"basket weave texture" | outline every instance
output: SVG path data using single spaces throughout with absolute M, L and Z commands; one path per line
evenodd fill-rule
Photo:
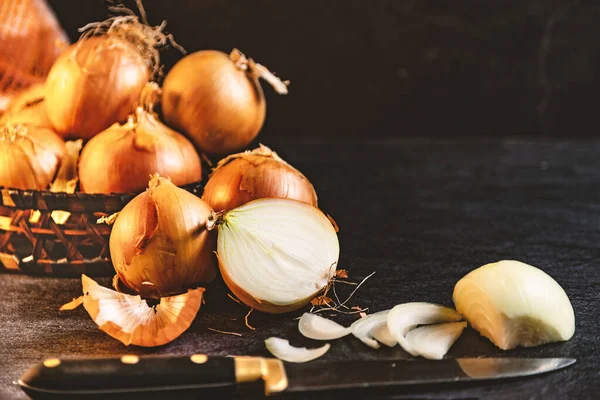
M 46 191 L 0 188 L 0 270 L 56 276 L 79 276 L 83 273 L 94 276 L 110 276 L 115 274 L 110 260 L 109 241 L 111 226 L 97 223 L 98 218 L 120 211 L 137 194 L 95 194 L 79 193 L 69 194 Z M 71 212 L 67 223 L 60 225 L 54 221 L 51 213 L 56 210 Z M 202 194 L 203 185 L 198 183 L 182 187 L 198 196 Z

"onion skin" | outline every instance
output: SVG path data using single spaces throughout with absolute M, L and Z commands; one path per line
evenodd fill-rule
M 155 173 L 168 177 L 174 184 L 180 186 L 200 181 L 202 177 L 201 161 L 191 142 L 182 135 L 168 128 L 153 115 L 139 108 L 136 112 L 136 123 L 132 119 L 123 125 L 116 124 L 92 138 L 84 148 L 79 161 L 79 177 L 82 191 L 90 193 L 135 193 L 143 191 L 147 187 L 148 177 Z
M 231 210 L 253 200 L 260 198 L 287 198 L 304 202 L 317 207 L 317 196 L 313 186 L 307 178 L 300 172 L 280 158 L 266 146 L 262 146 L 258 149 L 230 156 L 220 162 L 207 183 L 202 198 L 216 211 Z
M 174 185 L 167 179 L 154 177 L 148 190 L 140 194 L 127 204 L 117 218 L 111 232 L 110 243 L 111 258 L 120 281 L 135 292 L 146 298 L 159 298 L 184 293 L 189 289 L 207 284 L 215 278 L 217 270 L 214 253 L 216 246 L 216 232 L 206 230 L 206 221 L 213 210 L 202 200 L 190 193 Z
M 66 152 L 65 142 L 52 131 L 44 128 L 6 125 L 0 129 L 0 186 L 25 190 L 29 189 L 36 190 L 47 189 L 54 178 L 60 163 Z
M 257 136 L 264 122 L 266 114 L 266 104 L 263 91 L 257 78 L 240 68 L 224 53 L 213 50 L 204 50 L 186 56 L 177 63 L 166 76 L 163 87 L 162 107 L 165 121 L 175 129 L 186 134 L 201 152 L 217 154 L 226 154 L 241 150 Z
M 46 106 L 49 118 L 56 132 L 66 138 L 77 138 L 90 139 L 116 122 L 124 121 L 134 109 L 142 90 L 150 77 L 150 72 L 144 60 L 132 45 L 116 37 L 98 36 L 82 40 L 70 46 L 57 60 L 50 71 L 46 83 Z
M 11 101 L 6 112 L 0 120 L 0 124 L 18 124 L 53 129 L 51 122 L 47 114 L 44 100 L 45 96 L 45 91 L 44 84 L 40 83 L 32 86 L 19 94 Z

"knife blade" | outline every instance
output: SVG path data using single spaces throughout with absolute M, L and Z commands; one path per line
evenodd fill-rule
M 191 393 L 206 395 L 231 396 L 245 384 L 252 383 L 267 395 L 361 388 L 374 388 L 494 380 L 529 376 L 554 371 L 572 365 L 577 360 L 570 358 L 464 358 L 437 360 L 358 361 L 316 362 L 301 364 L 284 363 L 279 360 L 259 357 L 209 357 L 200 353 L 188 357 L 172 356 L 147 356 L 127 355 L 111 358 L 48 359 L 33 366 L 23 374 L 18 383 L 32 398 L 63 397 L 70 396 L 152 394 Z

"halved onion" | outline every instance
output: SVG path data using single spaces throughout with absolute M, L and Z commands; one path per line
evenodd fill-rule
M 298 309 L 305 305 L 328 285 L 329 281 L 333 278 L 339 255 L 339 244 L 337 235 L 331 223 L 320 210 L 306 203 L 288 199 L 263 198 L 255 200 L 219 216 L 215 223 L 218 227 L 217 251 L 221 273 L 226 284 L 239 300 L 256 310 L 273 313 L 281 313 Z
M 539 269 L 518 261 L 505 260 L 482 266 L 463 277 L 455 286 L 453 297 L 457 310 L 463 314 L 474 328 L 500 348 L 505 350 L 520 346 L 528 347 L 556 341 L 566 341 L 573 336 L 575 329 L 575 320 L 573 308 L 565 291 L 554 279 Z
M 158 305 L 150 306 L 139 295 L 135 296 L 117 292 L 101 286 L 87 275 L 82 275 L 83 297 L 83 306 L 100 329 L 126 345 L 134 345 L 148 347 L 159 346 L 170 342 L 179 336 L 188 329 L 200 308 L 205 288 L 190 289 L 185 294 L 161 298 Z
M 435 304 L 419 302 L 414 302 L 397 305 L 388 313 L 387 323 L 390 331 L 404 350 L 414 356 L 420 355 L 406 338 L 408 332 L 419 325 L 425 325 L 446 322 L 454 322 L 462 320 L 462 316 L 452 309 Z
M 351 326 L 353 335 L 370 347 L 377 349 L 381 346 L 373 337 L 372 332 L 377 327 L 387 323 L 387 320 L 390 309 L 372 314 L 366 316 L 354 322 Z
M 276 337 L 272 337 L 265 340 L 266 349 L 277 358 L 287 362 L 300 363 L 311 361 L 320 357 L 326 353 L 330 348 L 330 344 L 326 344 L 321 347 L 311 349 L 295 347 L 290 345 L 288 340 Z
M 340 338 L 352 333 L 352 327 L 345 327 L 329 319 L 310 313 L 304 313 L 299 321 L 298 328 L 301 334 L 306 337 L 317 340 L 331 340 Z
M 406 340 L 414 351 L 424 358 L 437 360 L 443 358 L 450 348 L 462 333 L 467 324 L 466 322 L 451 322 L 447 323 L 421 326 L 411 330 L 406 335 Z

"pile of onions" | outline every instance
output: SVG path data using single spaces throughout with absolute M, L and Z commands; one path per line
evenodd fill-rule
M 252 201 L 240 207 L 216 216 L 216 220 L 210 222 L 209 227 L 218 226 L 217 252 L 220 270 L 225 282 L 232 292 L 245 304 L 260 311 L 271 313 L 282 313 L 299 309 L 308 303 L 320 292 L 325 289 L 334 276 L 339 256 L 339 244 L 336 232 L 328 218 L 318 209 L 306 203 L 288 199 L 263 198 Z
M 230 210 L 257 198 L 287 198 L 305 202 L 317 207 L 317 196 L 313 186 L 307 178 L 299 171 L 282 159 L 268 147 L 261 145 L 260 148 L 229 156 L 220 161 L 211 176 L 205 188 L 202 198 L 216 211 Z
M 110 249 L 112 261 L 120 281 L 128 288 L 146 298 L 157 298 L 184 293 L 188 289 L 209 283 L 216 275 L 216 264 L 213 253 L 216 239 L 215 232 L 207 231 L 206 224 L 212 211 L 205 202 L 192 194 L 176 186 L 166 178 L 152 176 L 148 190 L 135 197 L 120 213 L 113 226 L 110 238 Z
M 12 98 L 30 85 L 43 82 L 54 61 L 69 43 L 67 36 L 60 26 L 54 14 L 45 0 L 1 0 L 0 5 L 0 59 L 0 113 L 5 110 Z
M 169 178 L 173 184 L 180 186 L 201 180 L 201 161 L 190 141 L 180 134 L 165 126 L 152 111 L 153 105 L 159 90 L 157 84 L 151 83 L 145 88 L 141 102 L 142 106 L 138 107 L 125 124 L 116 124 L 92 138 L 84 148 L 79 161 L 79 177 L 82 191 L 90 193 L 109 193 L 114 192 L 135 193 L 143 191 L 147 184 L 149 175 L 156 173 Z
M 0 127 L 0 186 L 21 189 L 35 189 L 40 190 L 48 188 L 56 173 L 62 159 L 66 152 L 65 142 L 49 129 L 31 126 L 7 124 Z
M 162 32 L 163 26 L 149 27 L 142 11 L 142 22 L 128 9 L 125 15 L 110 18 L 103 22 L 89 24 L 82 29 L 86 31 L 81 39 L 66 50 L 57 60 L 50 71 L 46 83 L 46 107 L 52 124 L 57 133 L 65 137 L 89 139 L 116 122 L 123 122 L 134 109 L 145 85 L 160 68 L 158 48 L 170 41 L 174 44 L 170 36 Z M 118 10 L 127 10 L 123 6 Z
M 207 153 L 226 154 L 241 150 L 257 136 L 264 122 L 266 113 L 266 104 L 263 92 L 258 80 L 261 77 L 269 82 L 278 93 L 287 94 L 287 86 L 261 65 L 246 57 L 240 52 L 234 49 L 229 56 L 219 51 L 211 50 L 200 51 L 186 56 L 175 65 L 166 76 L 163 87 L 163 110 L 165 121 L 174 128 L 190 137 L 198 149 Z

